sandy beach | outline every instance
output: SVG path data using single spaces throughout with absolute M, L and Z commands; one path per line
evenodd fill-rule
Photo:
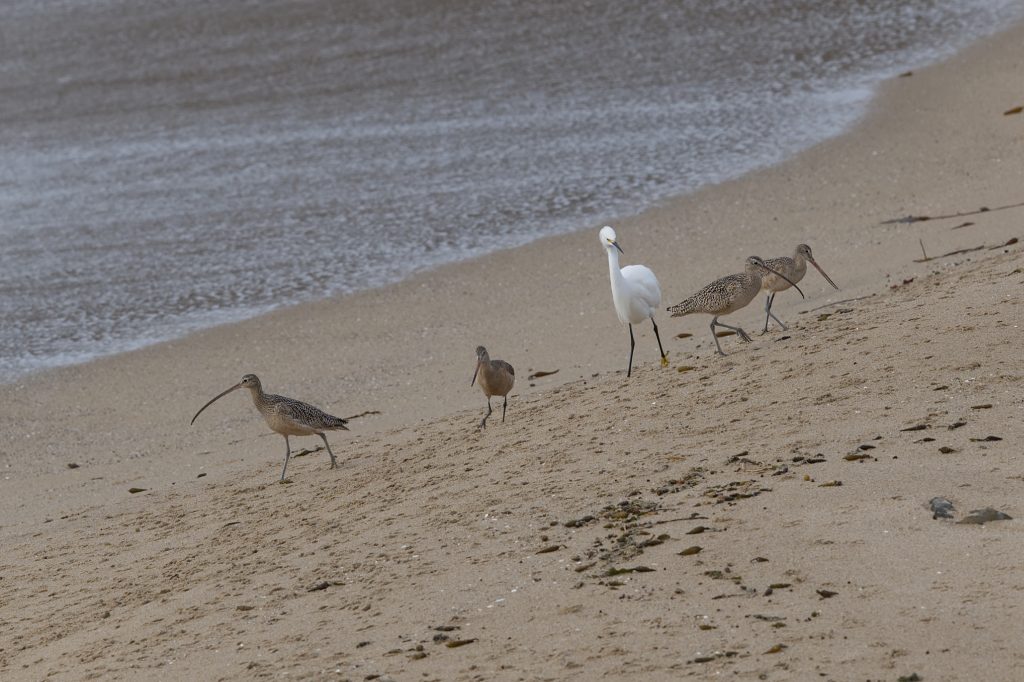
M 1024 103 L 1024 26 L 1018 25 L 944 62 L 885 83 L 870 112 L 852 131 L 781 164 L 615 221 L 626 263 L 645 263 L 657 273 L 667 307 L 716 277 L 741 270 L 746 255 L 781 256 L 803 241 L 842 290 L 834 292 L 813 269 L 801 284 L 808 298 L 780 293 L 773 309 L 791 328 L 761 336 L 761 300 L 726 320 L 752 333 L 752 344 L 723 337 L 726 358 L 715 356 L 706 316 L 658 319 L 671 366 L 661 369 L 650 326 L 639 327 L 633 377 L 626 381 L 627 331 L 614 316 L 598 226 L 417 275 L 395 286 L 286 309 L 170 342 L 0 386 L 0 449 L 7 454 L 0 508 L 0 678 L 6 680 L 315 678 L 359 680 L 632 679 L 918 680 L 1019 680 L 1024 666 L 1020 527 L 1024 401 L 1020 356 L 1022 260 L 1024 201 L 1024 115 L 1003 115 Z M 278 485 L 284 440 L 268 430 L 243 392 L 222 399 L 189 426 L 194 411 L 250 371 L 272 392 L 302 399 L 342 417 L 369 412 L 329 438 L 341 465 L 332 471 L 322 450 L 292 460 L 288 485 Z M 479 343 L 517 368 L 507 419 L 476 430 L 486 401 L 470 380 Z M 984 506 L 1015 518 L 985 524 L 957 523 Z M 928 501 L 938 496 L 953 502 L 953 519 L 935 519 Z M 911 214 L 932 220 L 882 224 Z

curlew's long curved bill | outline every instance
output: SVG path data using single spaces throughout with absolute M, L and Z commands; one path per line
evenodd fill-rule
M 208 407 L 213 403 L 222 397 L 233 391 L 242 387 L 242 383 L 239 383 L 226 390 L 218 395 L 212 399 L 201 408 L 195 415 L 191 420 L 190 425 L 194 424 L 197 417 Z
M 766 265 L 762 265 L 766 270 L 780 277 L 786 281 L 790 284 L 801 294 L 802 298 L 806 298 L 804 294 L 797 284 L 781 273 L 771 268 Z
M 839 290 L 839 288 L 824 271 L 813 259 L 808 259 L 810 263 L 814 266 L 827 281 L 827 282 L 837 290 Z
M 472 387 L 475 383 L 476 378 L 478 374 L 480 366 L 480 362 L 478 358 L 471 383 Z

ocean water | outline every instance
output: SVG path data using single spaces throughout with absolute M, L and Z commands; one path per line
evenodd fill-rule
M 294 303 L 383 285 L 429 267 L 582 227 L 786 158 L 846 128 L 859 117 L 880 80 L 939 59 L 1024 14 L 1020 0 L 866 0 L 843 2 L 763 0 L 592 0 L 580 2 L 409 0 L 217 0 L 4 0 L 0 10 L 0 380 L 137 347 Z

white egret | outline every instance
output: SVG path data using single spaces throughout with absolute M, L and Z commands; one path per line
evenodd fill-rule
M 627 377 L 631 377 L 631 368 L 635 343 L 632 326 L 650 318 L 658 344 L 662 367 L 668 366 L 668 361 L 662 346 L 657 325 L 654 319 L 654 312 L 661 304 L 661 294 L 658 282 L 653 272 L 645 265 L 629 265 L 620 269 L 619 264 L 619 253 L 624 253 L 618 243 L 614 229 L 608 225 L 600 230 L 600 241 L 607 252 L 613 301 L 619 320 L 629 326 L 630 340 L 630 350 Z

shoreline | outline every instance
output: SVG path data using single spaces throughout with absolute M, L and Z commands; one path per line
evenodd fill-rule
M 7 379 L 0 379 L 0 387 L 30 382 L 49 373 L 141 351 L 157 346 L 185 341 L 189 337 L 223 327 L 252 322 L 267 315 L 290 309 L 330 302 L 339 303 L 350 297 L 400 285 L 408 280 L 498 254 L 519 249 L 539 241 L 576 234 L 600 227 L 603 223 L 573 227 L 569 231 L 535 237 L 524 244 L 502 247 L 487 253 L 474 255 L 438 265 L 425 265 L 395 281 L 373 286 L 354 292 L 331 294 L 321 298 L 259 306 L 261 313 L 243 313 L 239 310 L 227 310 L 218 315 L 224 319 L 211 325 L 198 322 L 184 325 L 185 329 L 191 329 L 159 340 L 147 340 L 143 337 L 120 341 L 114 344 L 119 350 L 85 351 L 71 354 L 88 358 L 84 360 L 59 361 L 17 374 Z M 862 123 L 876 103 L 888 78 L 870 86 L 871 96 L 859 108 L 863 109 L 858 118 L 844 126 L 840 131 L 788 155 L 781 160 L 745 171 L 733 177 L 709 183 L 698 188 L 659 198 L 635 202 L 640 205 L 637 210 L 628 212 L 609 220 L 616 223 L 628 223 L 660 206 L 680 201 L 696 193 L 711 190 L 721 185 L 739 181 L 748 176 L 787 163 L 796 157 L 830 141 L 848 134 Z M 992 40 L 994 35 L 977 39 L 961 51 L 986 40 Z M 956 56 L 952 55 L 938 62 L 932 62 L 926 69 Z M 998 34 L 1013 29 L 1002 29 Z

